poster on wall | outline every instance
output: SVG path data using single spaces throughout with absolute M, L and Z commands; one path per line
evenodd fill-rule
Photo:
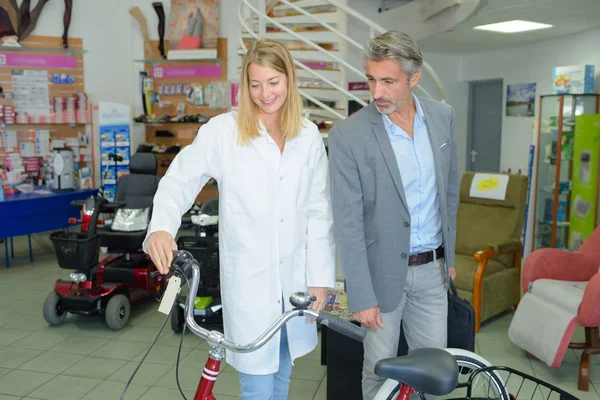
M 18 122 L 23 123 L 27 123 L 30 121 L 22 119 L 26 116 L 49 118 L 49 102 L 48 71 L 28 70 L 12 70 L 12 80 L 15 111 L 19 117 Z M 42 120 L 39 122 L 46 122 Z
M 533 117 L 535 113 L 536 83 L 530 83 L 526 84 L 519 84 L 507 85 L 506 116 L 513 117 Z
M 104 188 L 104 193 L 106 198 L 113 201 L 116 193 L 116 185 L 120 176 L 129 173 L 131 135 L 130 130 L 130 113 L 129 106 L 117 103 L 99 102 L 99 109 L 100 150 L 101 166 L 101 177 Z M 122 161 L 115 162 L 108 157 L 111 153 L 123 157 Z
M 169 49 L 195 49 L 200 48 L 213 49 L 217 47 L 217 42 L 219 19 L 219 0 L 171 0 L 171 9 L 170 13 L 168 34 L 169 40 Z

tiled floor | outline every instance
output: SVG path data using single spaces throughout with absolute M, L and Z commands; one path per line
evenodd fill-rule
M 165 317 L 156 311 L 158 303 L 153 299 L 134 305 L 131 323 L 121 332 L 113 332 L 107 328 L 102 318 L 70 315 L 63 326 L 49 327 L 42 316 L 42 304 L 57 278 L 67 278 L 70 271 L 58 268 L 51 245 L 46 235 L 35 235 L 33 239 L 35 263 L 29 263 L 26 237 L 15 238 L 15 256 L 10 269 L 5 269 L 4 261 L 0 262 L 0 400 L 33 399 L 60 400 L 101 400 L 119 399 L 126 383 L 163 322 Z M 552 370 L 539 362 L 529 358 L 509 341 L 506 334 L 510 318 L 508 314 L 483 327 L 477 338 L 478 352 L 494 364 L 508 366 L 545 379 L 583 399 L 600 400 L 597 390 L 600 386 L 600 356 L 595 357 L 591 375 L 593 384 L 589 393 L 577 392 L 578 355 L 571 351 L 559 371 Z M 142 366 L 127 393 L 126 399 L 180 399 L 175 379 L 175 365 L 180 336 L 173 333 L 168 323 L 160 338 Z M 320 365 L 320 347 L 312 353 L 296 362 L 290 392 L 290 400 L 312 399 L 325 400 L 326 368 Z M 184 340 L 179 371 L 181 385 L 187 398 L 191 400 L 207 355 L 207 345 L 188 333 Z M 226 365 L 214 387 L 218 400 L 235 399 L 239 388 L 236 372 Z M 0 254 L 4 260 L 3 243 Z

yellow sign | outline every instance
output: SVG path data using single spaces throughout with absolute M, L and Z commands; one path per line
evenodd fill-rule
M 489 178 L 485 179 L 482 179 L 477 185 L 477 189 L 481 191 L 487 191 L 496 189 L 500 185 L 500 181 L 496 178 Z

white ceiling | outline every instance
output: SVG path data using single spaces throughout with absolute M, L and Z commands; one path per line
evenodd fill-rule
M 419 41 L 419 45 L 423 51 L 457 54 L 463 54 L 507 48 L 573 34 L 600 26 L 600 0 L 488 0 L 487 4 L 475 15 L 450 31 Z M 474 26 L 511 20 L 516 19 L 526 20 L 554 25 L 552 28 L 529 32 L 506 34 L 475 30 Z

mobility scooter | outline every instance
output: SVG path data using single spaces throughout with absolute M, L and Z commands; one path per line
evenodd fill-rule
M 222 332 L 222 309 L 220 293 L 219 247 L 218 238 L 218 198 L 207 200 L 202 206 L 198 214 L 190 217 L 183 216 L 186 223 L 189 217 L 192 225 L 197 228 L 196 236 L 182 236 L 177 241 L 178 250 L 185 250 L 191 253 L 200 264 L 201 272 L 201 277 L 195 302 L 194 315 L 197 322 L 204 326 L 209 326 Z M 187 296 L 182 293 L 176 297 L 175 307 L 171 315 L 171 328 L 176 333 L 180 333 L 183 327 L 185 317 L 184 312 Z
M 150 296 L 160 297 L 164 289 L 163 278 L 147 255 L 141 250 L 151 212 L 153 199 L 160 179 L 156 174 L 157 162 L 155 155 L 150 153 L 138 153 L 130 158 L 130 173 L 119 178 L 116 190 L 115 201 L 111 203 L 104 196 L 104 189 L 99 190 L 98 195 L 83 201 L 74 201 L 70 205 L 82 207 L 81 232 L 71 232 L 64 230 L 53 232 L 50 237 L 53 243 L 60 268 L 75 270 L 70 275 L 70 280 L 58 280 L 53 291 L 45 299 L 43 312 L 45 320 L 51 325 L 57 325 L 64 322 L 68 313 L 89 315 L 94 314 L 104 315 L 108 327 L 114 330 L 119 330 L 126 326 L 130 316 L 131 303 Z M 137 230 L 116 231 L 114 222 L 110 228 L 98 228 L 98 220 L 100 213 L 118 213 L 119 208 L 125 214 L 141 214 L 145 220 L 145 229 Z M 99 262 L 99 250 L 101 246 L 108 248 L 108 255 Z M 119 156 L 111 154 L 108 159 L 119 162 Z

